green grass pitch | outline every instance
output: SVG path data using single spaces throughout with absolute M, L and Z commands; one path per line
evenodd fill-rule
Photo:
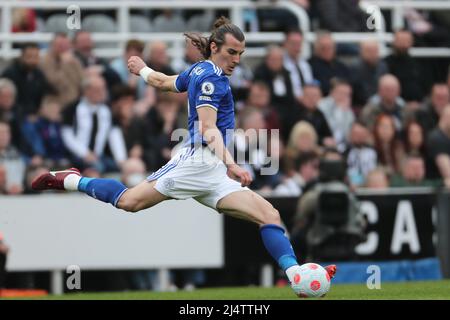
M 289 287 L 276 288 L 244 287 L 229 287 L 227 288 L 218 288 L 200 289 L 192 291 L 162 292 L 152 292 L 144 291 L 104 293 L 74 293 L 57 296 L 57 295 L 45 297 L 45 299 L 57 299 L 110 300 L 110 299 L 119 300 L 260 300 L 298 300 Z M 450 300 L 450 280 L 444 280 L 440 281 L 412 282 L 381 283 L 381 289 L 368 289 L 365 284 L 346 284 L 332 285 L 330 290 L 324 300 L 374 300 L 379 299 L 392 300 L 429 299 Z

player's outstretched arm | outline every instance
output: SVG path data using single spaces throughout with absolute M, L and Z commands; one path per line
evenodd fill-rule
M 147 83 L 152 86 L 156 88 L 161 90 L 166 91 L 178 92 L 174 84 L 176 79 L 179 75 L 169 76 L 160 72 L 155 71 L 148 67 L 145 63 L 140 57 L 136 56 L 132 56 L 128 61 L 128 68 L 131 73 L 142 76 Z
M 228 171 L 227 173 L 231 178 L 240 182 L 242 186 L 249 186 L 252 180 L 249 172 L 248 172 L 235 163 L 233 158 L 223 143 L 222 134 L 216 125 L 217 117 L 217 111 L 207 105 L 204 106 L 198 106 L 197 110 L 200 122 L 199 127 L 201 133 L 208 146 L 215 154 L 218 158 L 222 160 L 227 167 Z

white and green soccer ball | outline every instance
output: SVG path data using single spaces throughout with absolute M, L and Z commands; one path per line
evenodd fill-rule
M 307 263 L 300 266 L 294 276 L 293 283 L 292 281 L 291 286 L 294 291 L 300 298 L 319 297 L 324 297 L 328 292 L 330 288 L 331 279 L 327 271 L 321 266 L 317 264 L 313 263 Z

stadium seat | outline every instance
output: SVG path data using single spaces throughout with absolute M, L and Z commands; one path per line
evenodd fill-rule
M 102 14 L 93 14 L 85 17 L 82 21 L 82 28 L 87 31 L 92 32 L 107 33 L 111 32 L 112 33 L 118 30 L 116 22 L 110 17 L 106 15 Z
M 212 26 L 214 22 L 215 16 L 214 10 L 208 10 L 203 13 L 204 14 L 195 15 L 188 20 L 187 26 L 187 30 L 191 31 L 206 32 L 210 31 Z
M 88 31 L 92 33 L 114 33 L 118 31 L 117 23 L 110 17 L 106 15 L 102 14 L 93 14 L 85 17 L 82 21 L 82 29 Z M 96 48 L 113 48 L 117 47 L 118 43 L 116 42 L 96 42 Z
M 67 25 L 67 15 L 65 14 L 61 14 L 57 13 L 59 14 L 54 14 L 49 17 L 45 22 L 44 29 L 45 32 L 54 33 L 67 33 L 68 30 Z
M 175 14 L 169 19 L 165 16 L 166 15 L 161 14 L 154 19 L 154 25 L 153 23 L 154 31 L 155 32 L 182 32 L 186 30 L 186 24 L 184 20 L 179 16 Z
M 147 17 L 140 15 L 131 15 L 130 18 L 130 24 L 129 31 L 132 32 L 137 32 L 135 33 L 141 32 L 143 33 L 152 32 L 152 26 L 150 21 Z

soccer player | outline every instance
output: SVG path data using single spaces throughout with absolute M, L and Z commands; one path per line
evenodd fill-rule
M 215 23 L 211 36 L 207 38 L 195 33 L 185 34 L 200 51 L 205 59 L 193 65 L 179 75 L 169 76 L 151 69 L 137 56 L 130 57 L 128 67 L 131 73 L 142 76 L 148 84 L 160 90 L 176 92 L 188 92 L 188 122 L 190 141 L 168 163 L 135 187 L 127 189 L 121 182 L 115 180 L 82 177 L 77 169 L 73 168 L 66 170 L 47 173 L 36 178 L 31 185 L 36 190 L 55 189 L 59 190 L 80 191 L 98 200 L 109 203 L 118 208 L 131 212 L 136 212 L 153 206 L 167 199 L 182 199 L 193 198 L 199 202 L 220 212 L 256 223 L 259 227 L 263 242 L 267 250 L 285 272 L 295 292 L 295 283 L 298 279 L 299 266 L 292 247 L 281 224 L 280 215 L 267 200 L 247 188 L 252 181 L 250 174 L 235 163 L 226 146 L 230 138 L 226 132 L 234 128 L 234 104 L 228 78 L 239 63 L 245 47 L 245 38 L 241 30 L 222 16 Z M 333 265 L 327 267 L 328 273 L 333 276 L 337 268 Z

